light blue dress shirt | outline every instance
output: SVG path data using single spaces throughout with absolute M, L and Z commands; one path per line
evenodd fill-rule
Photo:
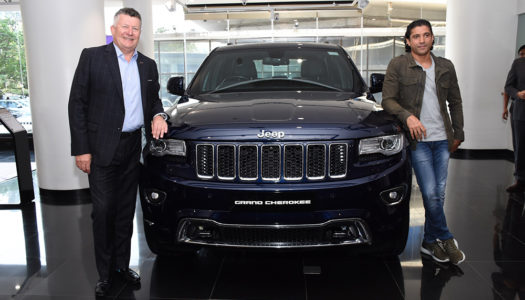
M 141 128 L 144 124 L 144 117 L 142 103 L 140 79 L 137 63 L 138 53 L 136 49 L 129 63 L 125 58 L 124 55 L 120 49 L 114 44 L 118 59 L 121 78 L 125 109 L 125 116 L 122 131 L 125 132 L 131 132 Z

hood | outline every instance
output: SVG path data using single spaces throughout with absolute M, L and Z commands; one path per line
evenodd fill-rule
M 370 130 L 385 126 L 385 130 L 392 130 L 392 118 L 384 118 L 384 113 L 379 105 L 372 101 L 361 98 L 348 98 L 349 93 L 317 92 L 288 92 L 284 93 L 268 92 L 258 93 L 229 93 L 208 95 L 199 99 L 190 99 L 186 102 L 177 105 L 170 113 L 170 134 L 174 134 L 180 138 L 200 139 L 204 138 L 216 140 L 238 138 L 255 138 L 259 135 L 258 139 L 296 139 L 309 138 L 324 139 L 343 138 L 341 134 L 353 137 L 357 135 L 370 136 Z

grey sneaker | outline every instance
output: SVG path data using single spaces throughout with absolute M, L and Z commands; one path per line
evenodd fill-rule
M 446 262 L 450 261 L 449 257 L 445 251 L 442 247 L 441 243 L 437 241 L 433 241 L 435 242 L 429 243 L 423 242 L 423 243 L 421 247 L 421 253 L 431 256 L 435 261 L 440 262 Z
M 466 259 L 465 255 L 462 251 L 458 249 L 458 244 L 456 240 L 452 238 L 441 242 L 443 243 L 443 247 L 450 260 L 454 265 L 458 265 Z

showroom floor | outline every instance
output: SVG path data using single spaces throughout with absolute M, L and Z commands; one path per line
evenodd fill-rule
M 512 182 L 513 164 L 503 159 L 451 159 L 445 209 L 449 226 L 468 258 L 459 267 L 448 264 L 437 264 L 422 258 L 419 252 L 424 214 L 417 185 L 413 186 L 409 240 L 405 251 L 397 258 L 383 258 L 347 255 L 329 252 L 301 253 L 278 253 L 224 252 L 216 250 L 202 250 L 194 255 L 171 258 L 158 258 L 150 252 L 144 238 L 140 207 L 137 211 L 132 247 L 131 267 L 139 272 L 142 278 L 142 286 L 137 291 L 121 282 L 115 282 L 108 298 L 127 299 L 517 299 L 525 295 L 525 234 L 524 195 L 508 195 L 504 188 Z M 54 206 L 40 203 L 38 195 L 34 205 L 20 210 L 0 210 L 0 299 L 93 299 L 97 275 L 94 263 L 90 217 L 91 205 Z M 18 196 L 16 178 L 0 181 L 0 204 L 16 203 Z

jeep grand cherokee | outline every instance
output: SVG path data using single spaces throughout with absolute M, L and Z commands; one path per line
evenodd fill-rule
M 169 130 L 163 139 L 151 141 L 144 149 L 144 164 L 140 186 L 140 192 L 146 239 L 151 250 L 159 255 L 207 247 L 265 248 L 291 248 L 346 247 L 363 251 L 398 255 L 404 248 L 408 234 L 411 169 L 407 155 L 407 144 L 398 124 L 382 110 L 381 106 L 366 97 L 369 93 L 368 88 L 348 54 L 341 47 L 327 44 L 269 43 L 219 47 L 210 53 L 186 89 L 182 77 L 169 79 L 168 91 L 181 96 L 180 101 L 169 110 Z

